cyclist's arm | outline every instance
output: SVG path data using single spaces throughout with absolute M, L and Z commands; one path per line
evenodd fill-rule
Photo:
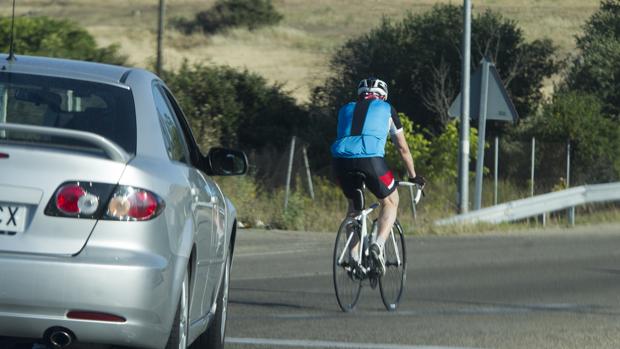
M 400 119 L 396 111 L 392 106 L 391 110 L 390 127 L 390 134 L 392 142 L 395 146 L 401 157 L 404 163 L 410 178 L 416 178 L 416 173 L 414 168 L 414 164 L 410 150 L 405 138 L 403 128 Z
M 404 163 L 410 178 L 415 178 L 416 174 L 412 157 L 410 150 L 403 132 L 401 131 L 391 135 L 392 142 L 393 142 Z

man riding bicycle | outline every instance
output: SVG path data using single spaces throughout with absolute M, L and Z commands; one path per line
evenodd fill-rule
M 354 176 L 358 173 L 363 174 L 366 186 L 379 200 L 381 207 L 378 220 L 378 232 L 377 237 L 370 247 L 370 252 L 378 268 L 378 274 L 385 273 L 385 264 L 383 256 L 383 246 L 396 219 L 399 200 L 396 183 L 392 171 L 388 169 L 384 159 L 386 141 L 389 134 L 405 165 L 411 181 L 423 186 L 425 182 L 424 178 L 416 175 L 413 160 L 403 132 L 401 121 L 395 109 L 387 102 L 388 88 L 385 82 L 376 78 L 368 78 L 360 81 L 357 92 L 358 99 L 343 106 L 338 114 L 337 138 L 331 147 L 334 172 L 344 194 L 349 201 L 348 216 L 355 216 L 359 213 L 354 204 L 357 193 Z M 355 257 L 358 253 L 351 253 L 355 261 Z M 357 243 L 352 250 L 357 248 Z

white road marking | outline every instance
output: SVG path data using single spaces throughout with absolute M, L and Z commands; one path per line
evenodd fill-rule
M 235 253 L 235 258 L 240 257 L 240 258 L 253 257 L 258 257 L 279 255 L 288 254 L 312 253 L 314 253 L 314 248 L 319 249 L 317 248 L 322 248 L 322 245 L 316 246 L 312 245 L 305 248 L 293 249 L 272 250 L 266 251 L 261 251 L 251 252 L 251 251 Z
M 310 348 L 322 348 L 351 349 L 475 349 L 473 348 L 437 346 L 428 346 L 388 344 L 370 343 L 356 343 L 329 341 L 304 340 L 286 339 L 249 338 L 236 338 L 226 337 L 226 343 L 232 344 L 270 346 L 270 347 L 279 346 L 291 347 Z
M 230 279 L 233 281 L 237 281 L 260 280 L 270 280 L 285 279 L 296 278 L 315 277 L 319 277 L 330 276 L 333 274 L 330 272 L 309 272 L 305 273 L 299 273 L 287 275 L 286 274 L 277 276 L 264 275 L 240 276 L 236 276 Z

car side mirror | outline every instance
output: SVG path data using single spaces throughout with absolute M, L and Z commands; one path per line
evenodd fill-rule
M 248 161 L 245 153 L 241 151 L 216 147 L 210 149 L 207 155 L 203 159 L 203 171 L 210 175 L 221 176 L 229 176 L 242 175 L 246 173 L 248 169 Z

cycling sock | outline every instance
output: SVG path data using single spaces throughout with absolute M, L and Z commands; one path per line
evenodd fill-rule
M 380 238 L 382 237 L 377 237 L 376 241 L 375 239 L 375 245 L 376 243 L 379 247 L 382 252 L 385 243 L 384 239 Z

